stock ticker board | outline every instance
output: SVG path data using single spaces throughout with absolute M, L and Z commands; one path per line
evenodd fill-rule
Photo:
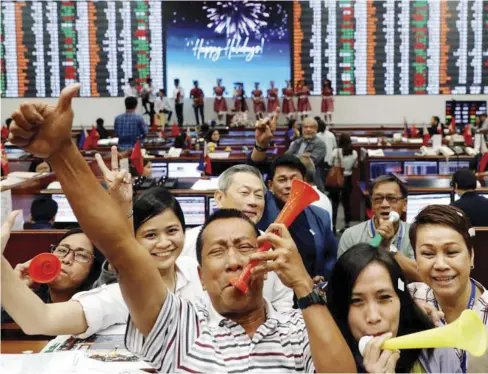
M 193 80 L 199 80 L 209 97 L 216 78 L 224 77 L 224 85 L 231 87 L 235 80 L 243 80 L 250 92 L 252 83 L 259 80 L 266 89 L 270 80 L 275 80 L 277 88 L 284 88 L 286 78 L 296 81 L 303 79 L 315 95 L 320 95 L 323 79 L 330 79 L 336 95 L 391 95 L 488 94 L 488 1 L 480 0 L 391 0 L 377 1 L 357 0 L 287 1 L 239 1 L 172 2 L 150 1 L 17 1 L 2 0 L 1 7 L 0 89 L 2 97 L 57 97 L 63 87 L 73 82 L 81 82 L 80 97 L 122 96 L 122 88 L 128 78 L 134 77 L 140 87 L 149 76 L 156 88 L 171 88 L 173 77 L 179 77 L 184 88 L 190 90 Z

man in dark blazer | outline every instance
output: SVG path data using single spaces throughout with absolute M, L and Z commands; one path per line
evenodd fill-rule
M 474 227 L 488 227 L 488 199 L 482 196 L 475 191 L 477 186 L 477 179 L 474 173 L 468 169 L 460 169 L 452 176 L 452 184 L 456 193 L 460 198 L 452 204 L 465 212 Z

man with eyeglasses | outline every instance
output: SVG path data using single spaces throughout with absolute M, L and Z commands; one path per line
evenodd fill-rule
M 406 187 L 399 179 L 392 175 L 385 175 L 377 178 L 373 181 L 370 187 L 369 193 L 371 200 L 372 210 L 374 215 L 372 219 L 349 228 L 344 233 L 339 241 L 338 258 L 353 245 L 363 242 L 370 242 L 373 237 L 378 233 L 382 235 L 383 239 L 381 246 L 392 253 L 404 272 L 408 280 L 420 280 L 417 271 L 417 267 L 414 258 L 414 252 L 409 239 L 409 224 L 401 220 L 392 224 L 388 219 L 391 211 L 396 211 L 401 217 L 406 209 L 408 191 Z

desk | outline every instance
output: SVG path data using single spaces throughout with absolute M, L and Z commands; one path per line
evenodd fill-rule
M 2 340 L 0 344 L 0 350 L 2 354 L 17 354 L 21 353 L 25 351 L 33 351 L 33 353 L 38 353 L 48 344 L 48 340 L 35 341 L 27 340 L 18 340 L 6 341 Z

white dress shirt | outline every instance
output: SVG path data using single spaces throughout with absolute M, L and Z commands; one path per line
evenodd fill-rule
M 143 87 L 141 91 L 141 97 L 145 98 L 147 94 L 147 97 L 149 102 L 153 103 L 155 99 L 154 94 L 154 87 L 152 86 L 150 86 L 146 83 Z
M 127 83 L 124 87 L 123 89 L 124 95 L 124 97 L 138 97 L 139 94 L 136 87 L 134 85 L 134 87 Z
M 180 93 L 180 103 L 183 103 L 184 95 L 184 91 L 182 87 L 180 86 L 173 89 L 173 95 L 172 99 L 176 101 L 177 95 L 179 91 Z
M 78 293 L 73 296 L 71 300 L 75 300 L 79 302 L 83 309 L 88 326 L 86 331 L 76 336 L 78 338 L 86 338 L 115 324 L 126 324 L 129 316 L 128 308 L 122 296 L 119 284 L 115 283 L 107 285 L 87 291 Z M 198 265 L 193 258 L 179 256 L 176 262 L 176 282 L 175 293 L 183 299 L 197 302 L 205 296 L 197 271 Z
M 155 100 L 155 112 L 158 113 L 163 110 L 172 111 L 172 106 L 171 108 L 170 103 L 167 97 L 163 97 L 162 99 L 158 96 Z

